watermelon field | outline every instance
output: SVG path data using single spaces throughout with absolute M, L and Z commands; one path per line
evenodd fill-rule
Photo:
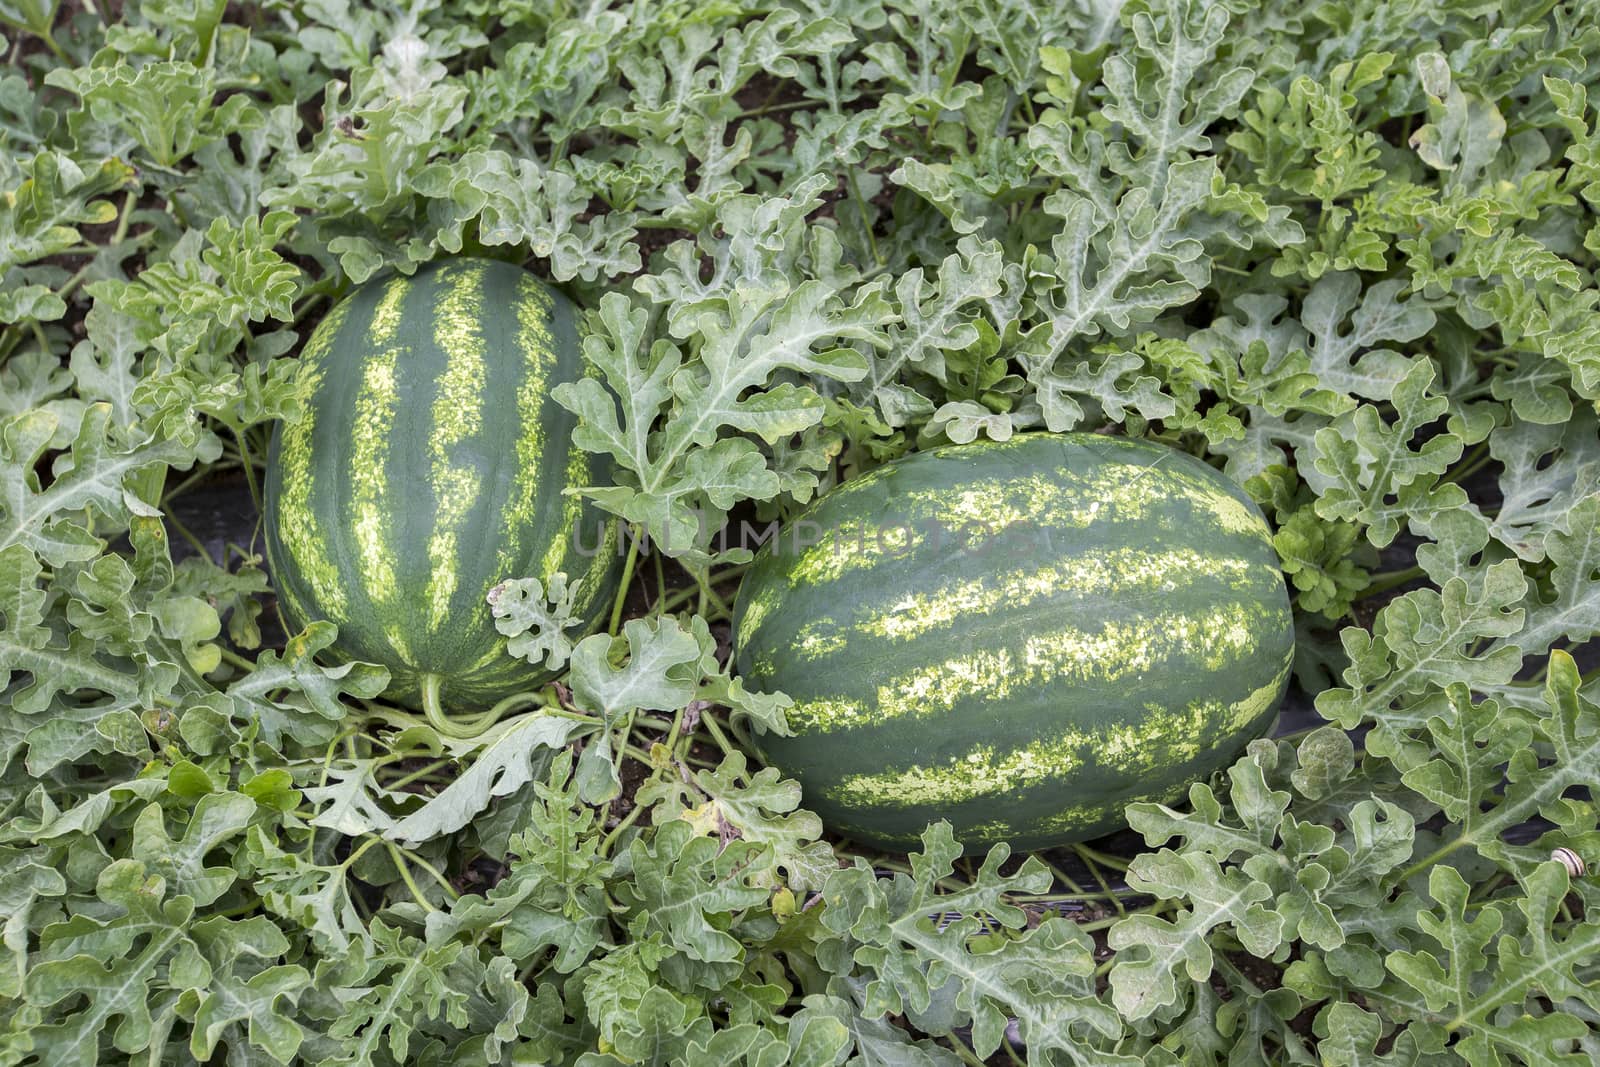
M 0 1066 L 169 1065 L 1004 1067 L 1586 1067 L 1600 1062 L 1600 115 L 1600 0 L 379 0 L 0 0 Z

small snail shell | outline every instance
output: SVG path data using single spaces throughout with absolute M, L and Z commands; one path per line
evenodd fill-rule
M 1579 878 L 1584 876 L 1586 872 L 1586 866 L 1582 857 L 1572 850 L 1565 847 L 1558 847 L 1552 851 L 1550 858 L 1564 864 L 1571 878 Z

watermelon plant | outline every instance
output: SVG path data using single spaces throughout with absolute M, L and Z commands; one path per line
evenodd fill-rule
M 0 0 L 0 943 L 0 1063 L 1093 1065 L 1594 1063 L 1600 1056 L 1600 832 L 1592 789 L 1600 774 L 1600 119 L 1600 11 L 1593 2 L 780 0 L 686 3 Z M 989 738 L 922 721 L 952 691 L 887 685 L 947 663 L 945 630 L 902 645 L 889 633 L 995 597 L 993 634 L 967 613 L 949 623 L 982 652 L 1106 625 L 1080 615 L 1094 581 L 1135 584 L 1141 567 L 1183 572 L 1129 624 L 1184 637 L 1187 679 L 1114 641 L 1078 662 L 1103 682 L 1104 714 L 1164 686 L 1236 706 L 1274 681 L 1288 690 L 1269 735 L 1218 745 L 1173 722 L 1111 791 L 983 816 L 911 771 L 1049 742 L 1030 706 L 1076 714 L 1057 681 L 1016 671 Z M 1044 441 L 1062 453 L 1025 498 L 1041 539 L 916 576 L 901 558 L 790 584 L 785 542 L 904 478 L 971 463 L 971 495 L 930 486 L 940 521 L 995 502 L 995 465 Z M 1145 481 L 1102 487 L 1105 501 L 1166 486 L 1145 534 L 1094 547 L 1059 506 L 1084 450 L 1167 457 Z M 920 703 L 868 747 L 815 724 Z M 884 821 L 851 829 L 816 775 L 834 773 Z M 1063 843 L 998 819 L 1077 821 L 1100 837 Z M 1026 587 L 1071 579 L 1045 623 L 1029 623 Z M 1075 752 L 1112 762 L 1118 741 L 1098 732 Z M 1254 604 L 1259 628 L 1203 614 Z M 1222 589 L 1236 563 L 1257 585 Z

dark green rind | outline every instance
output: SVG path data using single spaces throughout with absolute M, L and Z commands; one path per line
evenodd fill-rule
M 550 396 L 555 386 L 584 374 L 573 305 L 512 264 L 464 259 L 430 263 L 408 279 L 380 279 L 354 290 L 327 349 L 322 380 L 307 404 L 312 418 L 310 506 L 302 511 L 287 507 L 282 427 L 273 435 L 265 489 L 266 551 L 287 621 L 295 628 L 322 619 L 339 626 L 336 657 L 380 663 L 391 670 L 390 698 L 413 706 L 420 700 L 419 675 L 439 673 L 446 706 L 468 710 L 547 681 L 550 673 L 506 654 L 485 600 L 490 589 L 507 578 L 545 577 L 539 566 L 552 543 L 600 546 L 612 562 L 586 582 L 577 610 L 591 626 L 610 604 L 618 578 L 613 537 L 605 513 L 586 504 L 577 529 L 568 522 L 566 488 L 609 482 L 607 462 L 572 445 L 575 417 Z M 451 357 L 435 335 L 439 308 L 453 289 L 466 286 L 479 295 L 484 383 L 479 427 L 449 450 L 449 464 L 472 471 L 478 485 L 457 531 L 457 581 L 440 625 L 431 625 L 423 605 L 433 569 L 427 546 L 439 523 L 442 493 L 433 476 L 434 404 Z M 374 316 L 391 280 L 404 287 L 393 344 L 399 347 L 395 383 L 398 398 L 382 464 L 386 485 L 380 508 L 395 572 L 391 591 L 371 587 L 355 532 L 354 499 L 367 475 L 354 460 L 356 409 L 367 365 L 382 351 L 370 341 Z M 551 300 L 542 318 L 555 359 L 534 417 L 525 423 L 517 403 L 517 387 L 534 372 L 519 342 L 518 303 L 529 300 L 529 286 L 538 286 Z M 284 536 L 286 522 L 307 524 L 341 582 L 345 602 L 340 611 L 319 600 Z M 519 466 L 515 445 L 526 433 L 542 433 L 532 509 L 507 540 L 506 519 Z M 569 578 L 582 577 L 591 560 L 569 553 Z M 388 634 L 398 630 L 409 656 L 396 649 Z M 508 566 L 500 557 L 507 543 L 516 545 Z
M 880 847 L 906 847 L 931 820 L 948 818 L 969 850 L 1003 839 L 1022 849 L 1093 837 L 1120 824 L 1122 807 L 1132 799 L 1168 797 L 1234 759 L 1250 739 L 1268 729 L 1285 686 L 1293 647 L 1293 620 L 1271 535 L 1252 502 L 1237 486 L 1195 458 L 1158 445 L 1096 435 L 1036 434 L 999 444 L 960 445 L 911 456 L 825 495 L 780 538 L 760 549 L 739 593 L 734 622 L 735 665 L 750 686 L 785 691 L 801 703 L 834 698 L 876 708 L 878 687 L 915 671 L 972 656 L 1008 651 L 1015 658 L 1029 639 L 1071 627 L 1090 632 L 1108 623 L 1159 629 L 1166 619 L 1232 604 L 1249 613 L 1252 646 L 1209 667 L 1185 653 L 1111 680 L 1058 677 L 1015 685 L 1007 696 L 981 686 L 943 710 L 857 725 L 803 728 L 795 738 L 764 738 L 765 756 L 805 787 L 805 802 L 841 833 Z M 958 553 L 951 544 L 898 554 L 829 580 L 800 580 L 795 573 L 803 551 L 788 534 L 805 522 L 827 530 L 864 522 L 868 530 L 960 512 L 959 494 L 1032 477 L 1082 505 L 1094 503 L 1078 480 L 1109 469 L 1154 490 L 1160 502 L 1141 518 L 1097 519 L 1082 527 L 1064 519 L 1065 509 L 1037 507 L 1024 519 Z M 1272 698 L 1244 722 L 1212 714 L 1183 737 L 1144 736 L 1139 774 L 1111 764 L 1092 743 L 1076 747 L 1072 772 L 999 793 L 913 805 L 842 804 L 827 794 L 855 776 L 939 766 L 986 746 L 999 761 L 1029 745 L 1150 720 L 1151 709 L 1174 710 L 1204 700 L 1239 706 L 1252 692 Z M 1005 601 L 977 614 L 963 614 L 906 640 L 864 632 L 903 598 L 968 581 L 985 585 L 1090 554 L 1124 548 L 1160 555 L 1187 549 L 1211 560 L 1227 559 L 1246 572 L 1236 580 L 1186 573 L 1176 590 L 1062 589 L 1029 602 Z M 1250 518 L 1231 529 L 1190 499 L 1200 485 L 1233 498 Z M 843 646 L 807 656 L 797 646 L 807 632 Z

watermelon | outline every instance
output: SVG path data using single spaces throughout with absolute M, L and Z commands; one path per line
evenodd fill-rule
M 576 613 L 592 624 L 613 597 L 618 557 L 614 528 L 600 511 L 565 489 L 608 482 L 602 461 L 572 444 L 575 417 L 551 398 L 553 387 L 584 374 L 572 304 L 514 264 L 457 258 L 361 286 L 331 310 L 307 342 L 301 358 L 312 387 L 302 418 L 279 425 L 271 445 L 265 490 L 266 549 L 281 607 L 292 627 L 323 619 L 338 625 L 337 657 L 386 665 L 391 673 L 390 698 L 416 707 L 427 688 L 452 709 L 481 707 L 545 681 L 550 672 L 508 655 L 491 613 L 489 592 L 506 579 L 564 574 L 582 582 Z
M 1295 639 L 1288 595 L 1267 525 L 1241 488 L 1191 455 L 1156 444 L 1089 434 L 1027 434 L 1006 441 L 937 448 L 885 465 L 827 494 L 760 548 L 743 582 L 734 613 L 735 667 L 750 686 L 791 695 L 790 736 L 761 738 L 763 757 L 802 784 L 805 801 L 835 832 L 884 849 L 907 849 L 931 821 L 948 819 L 969 851 L 1004 841 L 1026 850 L 1094 837 L 1121 824 L 1126 803 L 1166 799 L 1227 764 L 1270 725 L 1288 680 Z

